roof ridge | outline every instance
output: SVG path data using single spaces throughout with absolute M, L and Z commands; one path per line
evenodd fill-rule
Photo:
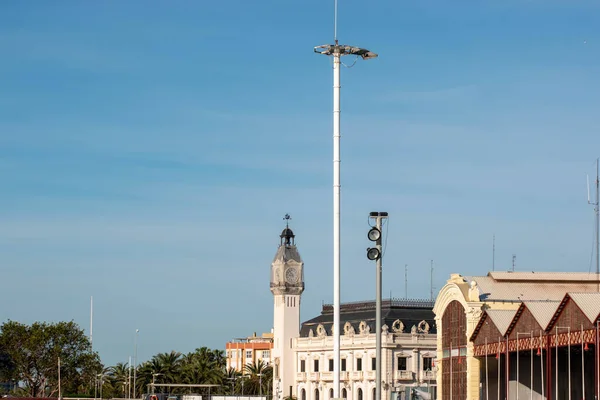
M 578 308 L 582 311 L 589 321 L 593 322 L 597 319 L 600 314 L 600 300 L 600 292 L 568 292 L 566 295 L 575 302 Z M 594 301 L 586 301 L 591 297 Z
M 517 312 L 517 309 L 511 310 L 501 310 L 489 309 L 485 311 L 490 318 L 491 318 L 496 327 L 500 332 L 504 336 L 512 321 Z

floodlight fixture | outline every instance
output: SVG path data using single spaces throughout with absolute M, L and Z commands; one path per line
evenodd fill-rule
M 367 258 L 372 261 L 377 260 L 381 257 L 381 253 L 380 253 L 379 249 L 375 248 L 368 248 L 367 251 Z
M 366 49 L 347 45 L 332 44 L 325 44 L 327 45 L 314 46 L 314 52 L 316 53 L 330 56 L 331 55 L 343 56 L 348 55 L 354 55 L 359 56 L 364 60 L 376 58 L 378 57 L 378 54 L 372 52 Z
M 380 239 L 381 237 L 381 232 L 378 228 L 374 227 L 372 227 L 369 231 L 367 236 L 369 240 L 374 242 Z
M 388 217 L 388 212 L 380 212 L 372 211 L 374 212 L 370 212 L 369 217 L 370 215 L 370 218 L 384 217 Z

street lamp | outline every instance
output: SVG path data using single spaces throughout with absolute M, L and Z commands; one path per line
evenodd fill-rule
M 226 378 L 231 381 L 231 394 L 233 397 L 234 391 L 234 386 L 236 378 L 236 377 L 234 374 L 232 377 Z
M 152 376 L 152 390 L 154 394 L 155 392 L 155 385 L 154 387 L 155 382 L 155 378 L 156 376 L 160 376 L 165 375 L 162 373 L 153 373 Z
M 247 376 L 242 374 L 240 377 L 241 381 L 241 394 L 243 397 L 244 393 L 244 379 L 248 377 Z
M 122 384 L 122 394 L 125 399 L 125 393 L 127 385 L 128 387 L 128 382 L 126 381 L 121 382 Z
M 377 54 L 361 48 L 338 44 L 337 35 L 337 0 L 335 2 L 334 44 L 327 44 L 314 47 L 314 52 L 333 57 L 333 180 L 333 276 L 334 288 L 333 292 L 334 310 L 333 326 L 334 338 L 334 372 L 334 394 L 334 398 L 339 398 L 340 380 L 340 284 L 340 190 L 341 186 L 340 179 L 340 69 L 342 56 L 353 55 L 366 59 L 376 58 Z
M 258 373 L 257 375 L 259 378 L 259 396 L 262 400 L 262 378 L 263 374 L 262 373 Z
M 568 393 L 568 399 L 571 400 L 571 374 L 570 340 L 570 327 L 565 327 L 555 326 L 555 351 L 556 355 L 555 360 L 555 380 L 556 380 L 555 384 L 556 396 L 558 396 L 558 329 L 567 329 L 568 335 Z
M 135 333 L 134 346 L 134 367 L 133 388 L 133 397 L 135 400 L 136 396 L 136 383 L 137 363 L 137 340 L 139 332 L 139 329 L 136 329 Z
M 381 232 L 383 220 L 388 218 L 388 212 L 370 212 L 369 219 L 375 219 L 376 226 L 371 228 L 367 235 L 368 239 L 375 242 L 376 247 L 367 249 L 367 259 L 376 261 L 376 334 L 376 395 L 375 400 L 381 400 L 381 324 L 381 293 L 382 257 L 382 236 Z
M 281 396 L 282 390 L 280 386 L 281 382 L 281 379 L 278 379 L 276 383 L 275 392 L 273 393 L 274 399 L 275 399 L 279 400 Z
M 531 365 L 530 366 L 530 400 L 534 399 L 533 398 L 533 348 L 532 344 L 533 338 L 533 332 L 516 332 L 517 340 L 516 346 L 517 352 L 517 371 L 516 375 L 517 383 L 516 388 L 517 386 L 517 392 L 516 399 L 519 400 L 519 387 L 520 383 L 519 374 L 520 370 L 519 369 L 519 335 L 528 335 L 531 341 L 530 345 L 531 349 L 530 360 Z
M 97 384 L 99 387 L 100 400 L 101 399 L 103 398 L 102 395 L 103 382 L 104 374 L 102 373 L 97 375 Z

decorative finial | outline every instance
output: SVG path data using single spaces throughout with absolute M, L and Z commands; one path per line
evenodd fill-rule
M 290 215 L 286 213 L 283 219 L 286 220 L 286 228 L 290 227 L 289 226 L 289 220 L 291 220 L 292 219 Z

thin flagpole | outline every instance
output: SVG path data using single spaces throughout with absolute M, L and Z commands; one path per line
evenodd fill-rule
M 533 360 L 533 331 L 531 331 L 530 336 L 530 400 L 533 400 L 533 390 L 534 386 L 533 385 L 534 381 L 533 368 L 534 367 Z
M 487 338 L 486 336 L 485 341 L 486 357 L 485 361 L 486 373 L 486 400 L 489 400 L 489 388 L 488 369 L 488 349 Z
M 90 301 L 90 330 L 89 334 L 90 346 L 92 349 L 93 351 L 93 296 L 91 296 Z
M 581 324 L 581 348 L 582 354 L 581 358 L 582 366 L 582 389 L 583 395 L 582 400 L 586 400 L 585 391 L 585 372 L 584 351 L 584 339 L 583 324 Z
M 542 398 L 546 398 L 544 396 L 545 392 L 544 385 L 544 366 L 543 357 L 542 336 L 542 332 L 540 329 L 540 350 L 541 376 L 541 383 Z
M 500 353 L 501 343 L 501 338 L 499 337 L 498 347 L 497 351 L 498 361 L 498 377 L 497 390 L 498 394 L 497 399 L 500 400 L 500 396 L 501 378 L 501 357 Z
M 555 381 L 555 389 L 556 393 L 555 394 L 555 398 L 559 397 L 558 396 L 558 327 L 556 327 L 555 330 Z
M 596 398 L 600 397 L 600 329 L 599 331 L 600 325 L 600 320 L 599 320 L 597 321 L 596 322 L 596 342 L 595 346 L 596 356 L 596 373 L 597 371 L 596 383 L 597 387 Z

